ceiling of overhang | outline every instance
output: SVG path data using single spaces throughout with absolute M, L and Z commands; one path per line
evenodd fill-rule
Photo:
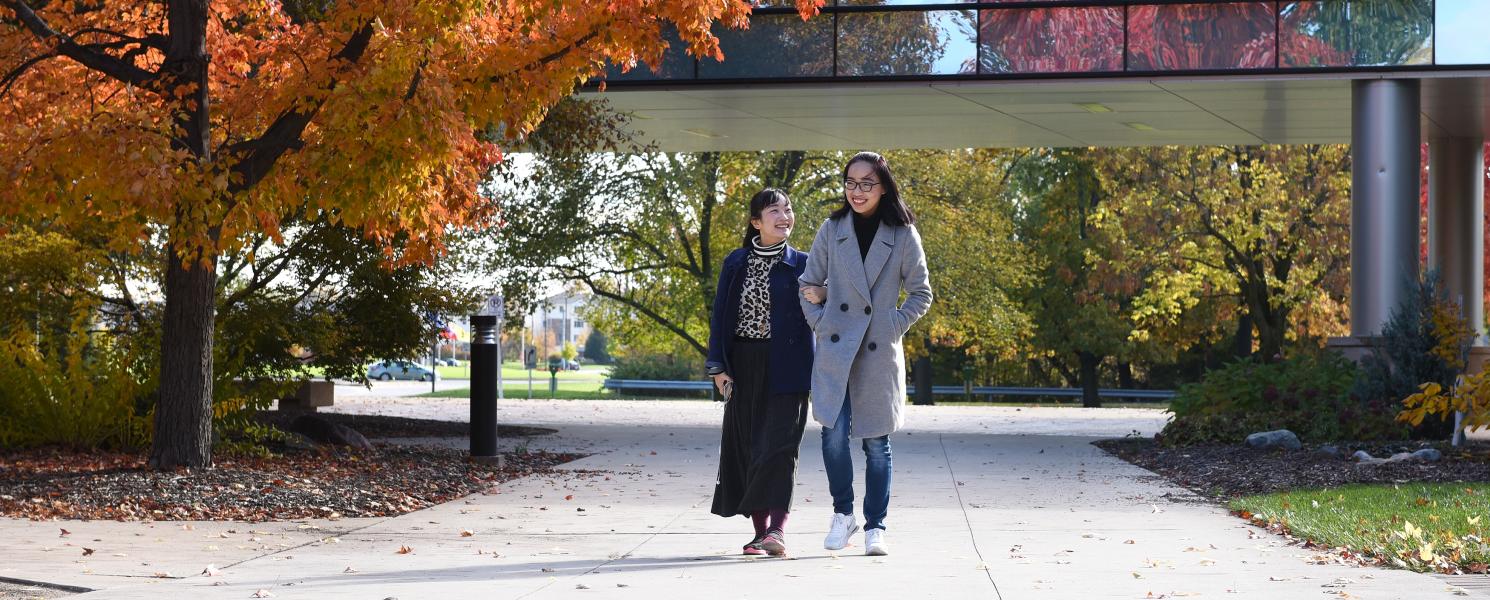
M 1089 146 L 1132 146 L 1178 144 L 1343 143 L 1351 138 L 1350 79 L 1300 76 L 1129 79 L 1125 80 L 967 81 L 868 83 L 843 82 L 754 85 L 693 84 L 686 86 L 621 88 L 582 95 L 606 98 L 614 109 L 633 114 L 632 126 L 641 137 L 666 151 Z M 1423 79 L 1423 131 L 1425 137 L 1490 135 L 1490 73 L 1461 74 Z

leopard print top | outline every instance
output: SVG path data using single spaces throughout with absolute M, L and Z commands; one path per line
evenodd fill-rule
M 747 260 L 746 271 L 741 294 L 739 315 L 735 332 L 738 336 L 757 339 L 769 339 L 771 335 L 770 312 L 769 275 L 771 269 L 781 261 L 785 244 L 784 240 L 778 244 L 768 247 L 760 246 L 758 236 L 752 243 L 752 250 Z

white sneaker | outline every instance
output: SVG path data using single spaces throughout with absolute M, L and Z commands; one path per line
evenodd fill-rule
M 865 530 L 865 554 L 872 556 L 883 556 L 888 554 L 888 545 L 884 538 L 884 530 L 879 528 Z
M 859 527 L 854 516 L 850 514 L 834 513 L 828 533 L 824 540 L 824 548 L 830 550 L 840 550 L 847 546 L 850 536 L 859 531 Z

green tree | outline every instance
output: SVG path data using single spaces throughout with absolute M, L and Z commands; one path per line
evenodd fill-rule
M 907 345 L 912 355 L 925 354 L 935 348 L 954 350 L 962 361 L 983 369 L 994 362 L 1017 359 L 1026 347 L 1031 320 L 1018 301 L 1017 292 L 1030 283 L 1033 273 L 1014 223 L 1015 206 L 1010 197 L 1008 173 L 1026 153 L 1008 150 L 896 151 L 888 155 L 907 202 L 917 214 L 937 303 L 908 336 Z
M 1018 236 L 1025 245 L 1035 274 L 1019 294 L 1034 323 L 1031 343 L 1036 357 L 1041 357 L 1067 381 L 1082 387 L 1084 406 L 1099 406 L 1100 366 L 1111 356 L 1126 362 L 1131 354 L 1129 308 L 1140 281 L 1126 273 L 1099 272 L 1098 267 L 1120 251 L 1097 225 L 1099 209 L 1109 198 L 1096 172 L 1094 153 L 1083 149 L 1033 152 L 1024 162 L 1016 176 L 1022 194 Z
M 807 243 L 829 206 L 823 198 L 837 167 L 835 160 L 806 152 L 598 154 L 557 150 L 537 153 L 526 173 L 502 180 L 508 193 L 504 205 L 504 227 L 489 239 L 493 268 L 504 274 L 504 286 L 513 297 L 529 296 L 545 280 L 575 281 L 587 287 L 598 298 L 587 310 L 587 318 L 623 344 L 669 354 L 691 355 L 701 360 L 706 354 L 708 322 L 723 256 L 741 245 L 748 199 L 762 187 L 783 187 L 793 198 L 798 215 L 795 243 Z
M 1258 353 L 1264 363 L 1278 359 L 1292 340 L 1317 345 L 1326 337 L 1344 332 L 1349 240 L 1349 152 L 1344 146 L 1165 147 L 1110 152 L 1100 162 L 1099 173 L 1114 197 L 1100 207 L 1101 222 L 1127 249 L 1118 268 L 1150 270 L 1134 310 L 1135 334 L 1141 338 L 1157 327 L 1174 327 L 1197 303 L 1218 297 L 1231 297 L 1257 335 Z
M 609 338 L 600 330 L 592 326 L 590 332 L 585 341 L 583 354 L 586 358 L 595 363 L 604 364 L 609 363 L 611 359 L 609 351 Z

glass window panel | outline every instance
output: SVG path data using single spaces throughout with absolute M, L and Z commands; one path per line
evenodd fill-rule
M 976 12 L 972 10 L 944 10 L 940 11 L 909 11 L 839 14 L 838 19 L 838 76 L 879 76 L 976 73 Z
M 1163 70 L 1197 70 L 1267 68 L 1276 66 L 1275 45 L 1275 15 L 1273 2 L 1253 2 L 1201 3 L 1129 6 L 1128 69 L 1140 71 Z
M 1490 3 L 1483 0 L 1438 0 L 1435 14 L 1436 32 L 1435 63 L 1440 64 L 1490 64 L 1490 43 L 1486 33 L 1490 26 Z
M 822 15 L 803 21 L 796 13 L 788 14 L 754 15 L 749 28 L 744 30 L 716 27 L 715 34 L 719 38 L 725 61 L 719 62 L 710 57 L 701 58 L 698 65 L 700 78 L 751 78 L 824 77 L 832 75 L 833 40 L 833 23 L 830 15 Z
M 620 65 L 612 64 L 608 66 L 605 78 L 608 81 L 628 81 L 670 79 L 691 79 L 694 75 L 694 61 L 687 51 L 687 45 L 682 41 L 675 28 L 669 26 L 664 29 L 663 36 L 669 47 L 664 51 L 659 69 L 655 73 L 650 65 L 640 61 L 624 74 Z
M 1363 66 L 1429 64 L 1432 58 L 1433 8 L 1431 0 L 1314 0 L 1283 3 L 1282 8 L 1281 64 L 1286 67 L 1337 66 Z
M 838 0 L 836 5 L 843 6 L 884 6 L 907 5 L 948 4 L 970 3 L 977 2 L 988 2 L 991 0 Z M 824 4 L 832 4 L 831 1 Z M 1014 1 L 1012 0 L 1002 0 L 1005 1 Z
M 1011 9 L 982 10 L 980 73 L 1023 73 L 1120 71 L 1123 67 L 1123 8 L 1119 6 L 1101 7 Z

